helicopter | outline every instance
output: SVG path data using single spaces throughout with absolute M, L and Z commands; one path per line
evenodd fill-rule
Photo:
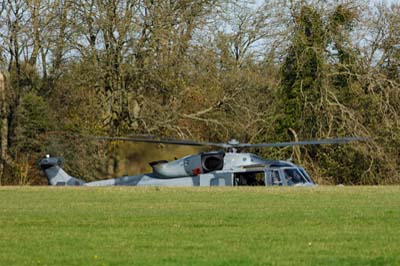
M 152 137 L 92 137 L 97 140 L 108 141 L 125 141 L 180 145 L 215 147 L 224 149 L 220 151 L 203 152 L 170 161 L 161 160 L 148 163 L 152 168 L 153 172 L 89 182 L 69 175 L 61 168 L 62 158 L 48 155 L 40 161 L 39 165 L 47 177 L 49 185 L 58 186 L 184 186 L 304 186 L 315 186 L 316 184 L 304 168 L 293 163 L 289 160 L 278 160 L 264 159 L 253 153 L 238 152 L 238 149 L 251 148 L 260 148 L 283 147 L 306 145 L 344 144 L 349 142 L 366 140 L 361 137 L 345 137 L 328 139 L 288 142 L 266 143 L 241 143 L 234 139 L 224 143 L 202 142 L 187 140 L 166 139 L 150 136 Z

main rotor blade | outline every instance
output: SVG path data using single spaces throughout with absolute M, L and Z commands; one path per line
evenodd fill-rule
M 107 140 L 111 141 L 115 140 L 136 142 L 151 143 L 157 143 L 166 144 L 177 145 L 198 146 L 212 146 L 224 148 L 229 148 L 230 146 L 229 144 L 221 143 L 205 142 L 201 142 L 186 140 L 167 139 L 152 137 L 147 138 L 143 137 L 113 137 L 101 136 L 99 137 L 90 137 L 90 138 L 98 140 Z
M 359 137 L 347 137 L 327 139 L 290 142 L 266 143 L 259 143 L 255 144 L 249 143 L 222 143 L 206 142 L 202 142 L 187 140 L 182 140 L 159 138 L 154 136 L 142 137 L 126 137 L 90 136 L 89 138 L 97 140 L 118 141 L 129 141 L 133 142 L 154 143 L 167 144 L 176 145 L 199 146 L 211 146 L 223 148 L 239 148 L 276 147 L 300 146 L 303 145 L 313 145 L 336 144 L 343 144 L 354 141 L 367 141 L 367 138 Z
M 294 142 L 289 142 L 267 143 L 260 143 L 256 144 L 246 143 L 240 143 L 236 145 L 231 145 L 231 147 L 243 148 L 262 147 L 286 147 L 290 146 L 309 145 L 313 145 L 334 144 L 342 144 L 354 141 L 366 141 L 367 139 L 368 138 L 356 137 L 344 137 L 342 138 L 325 139 L 319 140 L 300 141 Z

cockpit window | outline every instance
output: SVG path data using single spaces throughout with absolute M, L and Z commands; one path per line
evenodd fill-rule
M 312 179 L 311 178 L 303 168 L 299 168 L 299 169 L 302 174 L 308 181 L 308 182 L 313 183 L 314 183 Z
M 285 179 L 288 186 L 292 186 L 293 185 L 307 183 L 309 182 L 301 173 L 298 168 L 285 168 L 287 169 L 283 169 Z

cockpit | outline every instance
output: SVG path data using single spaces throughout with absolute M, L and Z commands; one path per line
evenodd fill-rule
M 306 172 L 303 168 L 299 167 L 281 167 L 279 168 L 270 168 L 266 170 L 266 175 L 267 185 L 276 186 L 295 186 L 314 185 L 314 183 L 310 176 Z
M 302 167 L 294 165 L 281 166 L 269 167 L 262 169 L 252 170 L 248 169 L 243 172 L 235 172 L 234 177 L 233 184 L 236 186 L 311 186 L 316 185 L 311 178 Z

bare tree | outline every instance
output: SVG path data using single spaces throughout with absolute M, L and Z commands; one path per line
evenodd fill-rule
M 8 155 L 8 129 L 7 110 L 6 91 L 5 80 L 4 76 L 0 71 L 0 107 L 1 105 L 0 112 L 0 185 L 2 184 L 2 180 L 4 173 L 4 166 L 6 162 Z

